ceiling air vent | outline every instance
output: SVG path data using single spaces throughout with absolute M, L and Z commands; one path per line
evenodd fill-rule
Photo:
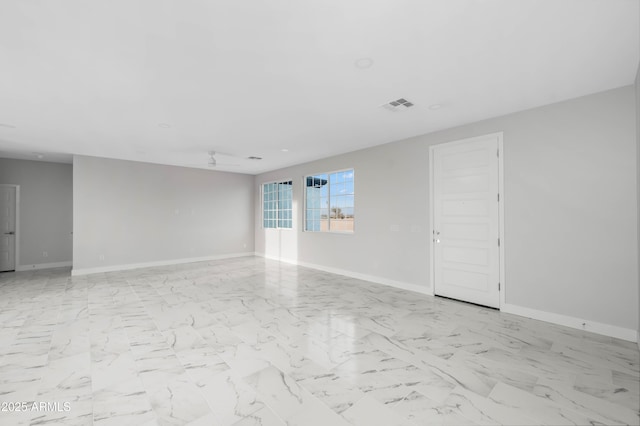
M 382 107 L 394 112 L 399 111 L 401 111 L 407 108 L 414 106 L 415 105 L 411 102 L 403 98 L 398 99 L 385 104 Z
M 248 156 L 250 157 L 246 157 L 250 160 L 261 160 L 262 158 L 263 157 L 253 156 Z

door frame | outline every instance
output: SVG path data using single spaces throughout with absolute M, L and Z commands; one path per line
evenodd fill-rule
M 499 191 L 498 212 L 499 234 L 500 244 L 498 252 L 499 254 L 499 280 L 500 284 L 499 299 L 499 308 L 503 307 L 506 303 L 506 290 L 507 288 L 505 276 L 505 257 L 504 214 L 504 164 L 503 131 L 441 143 L 429 146 L 429 236 L 430 242 L 429 246 L 430 250 L 429 257 L 431 295 L 435 296 L 435 267 L 434 210 L 434 185 L 435 181 L 434 170 L 434 153 L 437 148 L 444 147 L 448 147 L 481 140 L 491 137 L 497 138 L 498 150 L 498 185 Z
M 16 193 L 15 210 L 15 227 L 14 250 L 15 250 L 14 257 L 14 271 L 19 271 L 20 259 L 20 185 L 12 184 L 0 184 L 0 187 L 11 187 L 15 188 Z

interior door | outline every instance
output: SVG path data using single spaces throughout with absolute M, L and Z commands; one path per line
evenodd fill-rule
M 433 148 L 433 244 L 434 286 L 435 294 L 495 308 L 500 307 L 499 192 L 499 164 L 498 157 L 499 135 L 488 136 L 440 145 Z
M 16 237 L 15 233 L 16 229 L 16 188 L 13 186 L 0 186 L 0 272 L 15 270 L 15 263 Z

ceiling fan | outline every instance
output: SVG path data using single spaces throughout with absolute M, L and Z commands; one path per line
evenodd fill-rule
M 215 156 L 234 157 L 233 155 L 227 154 L 222 153 L 211 150 L 212 151 L 208 151 L 209 159 L 208 163 L 208 167 L 212 168 L 216 168 L 218 166 L 229 166 L 233 167 L 240 166 L 240 164 L 234 163 L 219 162 L 217 157 Z

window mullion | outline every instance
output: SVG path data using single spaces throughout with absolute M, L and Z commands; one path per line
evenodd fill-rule
M 331 175 L 329 174 L 327 178 L 327 196 L 328 196 L 327 200 L 327 204 L 328 208 L 327 215 L 328 231 L 331 231 Z

